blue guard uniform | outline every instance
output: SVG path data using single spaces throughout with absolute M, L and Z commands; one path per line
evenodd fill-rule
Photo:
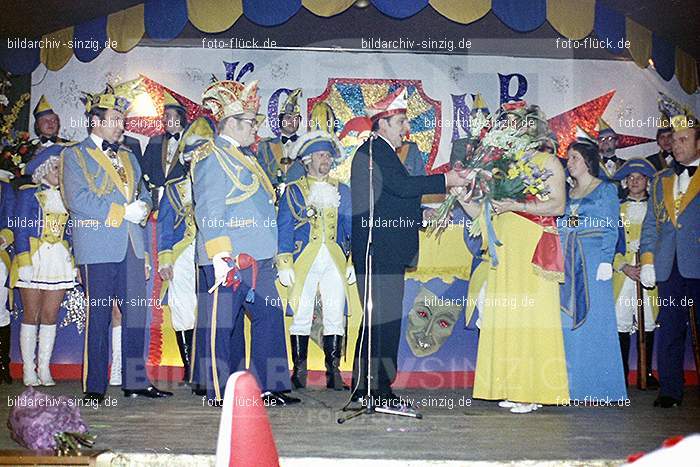
M 171 394 L 154 389 L 147 376 L 144 356 L 147 315 L 149 308 L 146 298 L 145 264 L 148 259 L 144 249 L 145 237 L 144 225 L 151 208 L 151 198 L 143 182 L 139 164 L 132 152 L 124 146 L 109 143 L 93 133 L 88 138 L 64 151 L 61 161 L 61 189 L 72 221 L 75 259 L 80 268 L 81 277 L 90 301 L 88 306 L 83 365 L 83 390 L 89 398 L 102 399 L 108 386 L 108 343 L 113 304 L 116 300 L 122 313 L 122 387 L 126 396 L 164 397 Z M 129 107 L 128 101 L 109 88 L 102 94 L 88 95 L 86 105 L 87 112 L 94 108 L 112 109 L 124 115 Z
M 191 176 L 193 181 L 194 209 L 197 226 L 197 260 L 200 267 L 200 291 L 207 291 L 217 284 L 219 277 L 217 267 L 226 270 L 235 260 L 242 267 L 233 286 L 220 285 L 212 291 L 211 304 L 200 324 L 207 329 L 207 397 L 216 403 L 222 399 L 229 374 L 246 366 L 241 336 L 244 308 L 251 318 L 251 347 L 250 370 L 256 377 L 265 397 L 275 398 L 278 405 L 294 401 L 280 393 L 291 389 L 285 340 L 283 315 L 275 285 L 274 257 L 277 251 L 277 239 L 274 188 L 254 156 L 230 137 L 219 135 L 212 141 L 199 146 L 192 158 Z M 256 115 L 259 103 L 256 81 L 245 86 L 235 81 L 221 81 L 211 85 L 203 95 L 204 101 L 213 111 L 218 121 L 231 116 Z M 255 259 L 256 267 L 246 268 L 243 259 Z
M 323 347 L 325 356 L 327 388 L 343 390 L 343 383 L 339 369 L 342 340 L 344 335 L 346 299 L 349 295 L 348 284 L 354 282 L 354 270 L 349 260 L 350 248 L 352 209 L 349 187 L 326 175 L 316 176 L 306 175 L 288 186 L 279 204 L 278 221 L 278 252 L 277 260 L 281 284 L 289 289 L 288 306 L 294 313 L 294 320 L 290 328 L 294 369 L 291 382 L 298 388 L 306 386 L 308 344 L 316 300 L 317 290 L 320 297 L 323 320 Z M 339 142 L 329 134 L 322 131 L 314 131 L 303 136 L 295 148 L 293 156 L 306 162 L 312 159 L 314 153 L 329 153 L 334 159 L 343 155 Z
M 171 267 L 172 277 L 163 288 L 167 290 L 167 303 L 171 311 L 172 325 L 175 332 L 182 361 L 185 369 L 184 380 L 190 381 L 191 348 L 195 323 L 195 312 L 197 307 L 195 281 L 196 274 L 195 257 L 195 245 L 196 229 L 192 201 L 192 188 L 189 176 L 185 175 L 180 178 L 167 181 L 164 190 L 164 194 L 160 202 L 157 224 L 159 271 Z
M 656 283 L 658 287 L 659 305 L 658 327 L 656 339 L 660 390 L 655 405 L 666 408 L 681 404 L 683 395 L 685 342 L 688 328 L 690 301 L 697 305 L 700 301 L 700 224 L 700 170 L 697 170 L 700 160 L 696 154 L 694 159 L 683 165 L 676 160 L 672 167 L 658 172 L 652 182 L 646 215 L 643 222 L 640 244 L 641 262 L 642 266 L 640 275 L 642 284 L 649 288 Z M 671 118 L 675 138 L 677 133 L 681 133 L 680 137 L 694 139 L 698 120 L 694 117 L 681 114 Z M 700 329 L 700 314 L 696 314 L 697 325 Z M 682 157 L 676 153 L 675 158 Z

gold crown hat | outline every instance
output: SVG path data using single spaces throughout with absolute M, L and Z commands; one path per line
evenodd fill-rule
M 140 93 L 144 92 L 142 84 L 142 77 L 119 84 L 115 85 L 107 84 L 105 90 L 101 93 L 92 94 L 83 92 L 86 111 L 88 113 L 95 108 L 99 108 L 108 110 L 113 109 L 125 115 L 127 114 L 131 107 L 131 103 Z
M 216 81 L 208 87 L 203 94 L 202 99 L 203 105 L 210 110 L 217 121 L 220 121 L 228 117 L 240 115 L 247 113 L 254 114 L 259 124 L 260 122 L 260 117 L 258 113 L 260 98 L 258 95 L 258 81 L 256 80 L 244 85 L 236 81 L 228 80 Z
M 37 119 L 45 115 L 51 114 L 55 113 L 53 109 L 48 101 L 44 95 L 41 96 L 35 107 L 32 112 L 35 119 Z
M 367 114 L 373 122 L 383 118 L 387 118 L 400 113 L 406 113 L 407 109 L 407 91 L 405 87 L 400 87 L 395 91 L 366 109 Z
M 297 88 L 288 95 L 281 108 L 279 114 L 280 115 L 291 114 L 289 115 L 297 116 L 301 114 L 301 107 L 299 103 L 299 99 L 302 95 L 302 88 Z

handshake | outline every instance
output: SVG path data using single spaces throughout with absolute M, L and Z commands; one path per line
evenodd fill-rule
M 147 217 L 150 211 L 149 205 L 143 201 L 138 200 L 131 203 L 124 205 L 124 219 L 135 224 L 141 224 Z

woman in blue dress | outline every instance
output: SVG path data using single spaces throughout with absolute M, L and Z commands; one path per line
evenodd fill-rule
M 619 213 L 619 203 L 616 186 L 598 179 L 599 161 L 598 147 L 592 140 L 579 139 L 568 148 L 567 169 L 573 183 L 568 193 L 565 213 L 558 224 L 565 258 L 565 283 L 561 287 L 561 303 L 563 312 L 564 340 L 568 371 L 570 398 L 593 405 L 598 401 L 608 399 L 612 401 L 624 400 L 627 396 L 620 348 L 618 343 L 612 281 L 612 265 L 618 233 Z

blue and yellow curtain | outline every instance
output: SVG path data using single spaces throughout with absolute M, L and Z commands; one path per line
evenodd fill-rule
M 0 68 L 15 74 L 30 74 L 41 62 L 52 72 L 61 69 L 73 55 L 82 62 L 94 60 L 107 45 L 117 52 L 127 52 L 137 45 L 144 36 L 156 41 L 169 41 L 178 37 L 188 21 L 201 32 L 213 34 L 228 30 L 242 15 L 255 24 L 268 27 L 279 25 L 289 20 L 303 7 L 317 16 L 330 17 L 337 15 L 352 7 L 354 0 L 147 0 L 143 3 L 110 15 L 45 35 L 42 39 L 51 43 L 51 47 L 35 48 L 9 48 L 4 44 L 0 45 Z M 387 16 L 399 19 L 411 17 L 429 6 L 448 19 L 463 24 L 475 22 L 491 11 L 509 28 L 524 33 L 537 29 L 546 21 L 564 37 L 578 41 L 592 33 L 602 40 L 609 40 L 609 52 L 617 54 L 625 52 L 619 45 L 629 40 L 630 55 L 637 65 L 644 68 L 651 63 L 662 78 L 667 81 L 676 76 L 682 88 L 691 95 L 699 88 L 697 61 L 685 51 L 615 10 L 595 0 L 370 0 L 373 6 Z

